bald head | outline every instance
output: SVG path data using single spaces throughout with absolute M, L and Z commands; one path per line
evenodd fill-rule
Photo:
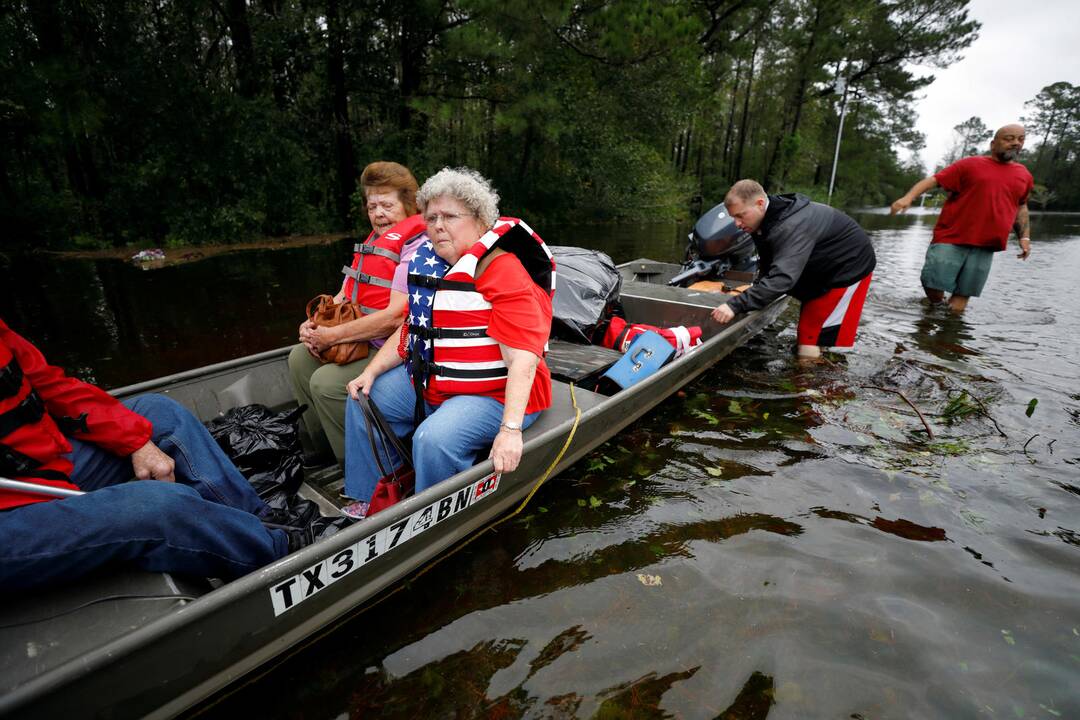
M 991 142 L 991 155 L 997 160 L 1004 163 L 1015 161 L 1018 157 L 1025 141 L 1025 129 L 1021 124 L 1015 123 L 1003 126 L 997 130 Z
M 726 209 L 738 228 L 747 232 L 754 232 L 760 227 L 767 205 L 767 196 L 762 186 L 756 181 L 749 179 L 738 180 L 730 189 L 725 196 L 724 202 Z

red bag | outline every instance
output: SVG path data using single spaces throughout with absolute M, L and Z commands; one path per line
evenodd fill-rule
M 385 418 L 371 399 L 361 392 L 357 398 L 366 423 L 371 451 L 382 474 L 375 487 L 365 517 L 369 517 L 377 512 L 392 506 L 413 493 L 415 488 L 415 471 L 411 463 L 411 454 L 403 442 L 394 432 Z M 375 439 L 377 434 L 381 448 L 387 459 L 387 464 L 391 469 L 388 473 Z M 395 468 L 391 447 L 403 462 L 401 467 Z
M 411 468 L 403 472 L 399 470 L 389 475 L 385 475 L 379 479 L 369 503 L 369 507 L 365 517 L 368 517 L 399 502 L 413 493 L 415 485 L 415 471 Z
M 662 328 L 650 325 L 638 323 L 628 323 L 621 317 L 612 317 L 604 336 L 600 344 L 625 353 L 628 348 L 635 338 L 647 331 L 652 331 L 658 333 L 676 349 L 675 357 L 679 357 L 693 348 L 701 344 L 702 331 L 699 326 Z

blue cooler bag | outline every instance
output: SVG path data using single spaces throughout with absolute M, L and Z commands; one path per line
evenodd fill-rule
M 647 331 L 635 338 L 621 359 L 614 364 L 601 377 L 613 383 L 621 389 L 629 388 L 658 371 L 675 354 L 675 348 L 661 335 L 652 331 Z

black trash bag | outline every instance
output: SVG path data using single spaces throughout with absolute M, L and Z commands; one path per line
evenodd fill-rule
M 273 491 L 268 495 L 262 498 L 269 508 L 269 513 L 262 519 L 266 522 L 276 525 L 294 527 L 306 527 L 321 516 L 318 505 L 313 501 L 303 498 L 298 495 L 281 491 Z
M 302 450 L 299 438 L 299 420 L 306 406 L 302 406 L 290 412 L 275 413 L 262 404 L 253 404 L 232 409 L 207 425 L 210 433 L 263 499 L 279 491 L 289 496 L 296 492 L 303 480 L 302 463 Z
M 554 256 L 556 265 L 556 290 L 553 300 L 553 311 L 552 336 L 567 341 L 582 344 L 593 344 L 598 326 L 604 325 L 617 307 L 622 278 L 610 257 L 599 251 L 567 246 L 552 246 L 551 250 Z

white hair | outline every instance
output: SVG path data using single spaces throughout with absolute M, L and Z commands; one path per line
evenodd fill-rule
M 476 171 L 468 168 L 451 168 L 447 167 L 427 179 L 417 193 L 416 202 L 422 214 L 430 202 L 440 197 L 448 196 L 457 199 L 479 218 L 486 228 L 493 227 L 499 216 L 498 203 L 500 197 L 489 181 Z

